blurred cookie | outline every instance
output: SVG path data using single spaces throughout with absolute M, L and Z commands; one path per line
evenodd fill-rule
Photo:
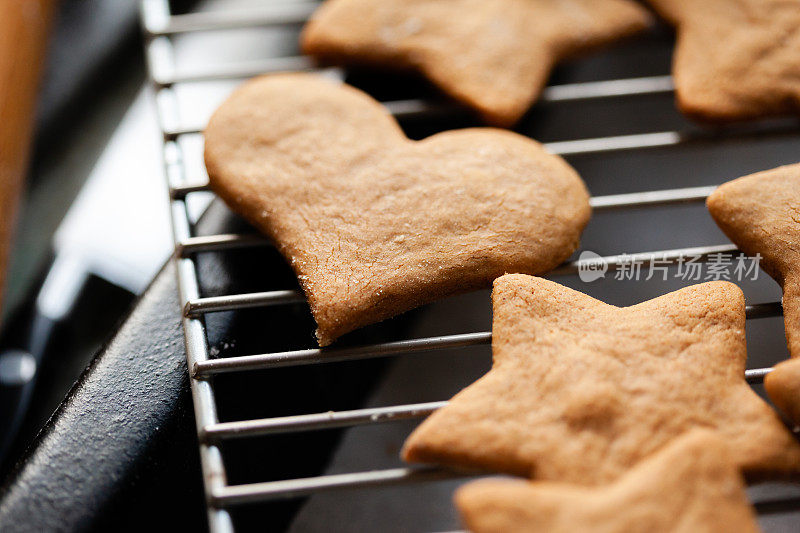
M 327 0 L 315 13 L 305 28 L 302 37 L 303 51 L 331 63 L 369 64 L 416 69 L 449 95 L 477 111 L 491 124 L 509 126 L 517 122 L 538 97 L 554 65 L 564 58 L 588 51 L 641 31 L 648 27 L 652 18 L 646 10 L 630 0 L 493 0 Z
M 764 382 L 765 388 L 772 402 L 796 425 L 800 425 L 800 358 L 796 358 L 777 364 L 772 371 L 765 378 Z
M 648 0 L 658 13 L 677 28 L 678 38 L 673 63 L 673 73 L 678 104 L 682 111 L 692 117 L 707 121 L 727 121 L 748 119 L 765 116 L 800 112 L 800 2 L 792 0 Z
M 755 532 L 759 531 L 752 508 L 747 500 L 741 475 L 732 461 L 726 444 L 715 434 L 706 430 L 695 430 L 677 439 L 653 456 L 644 460 L 612 485 L 589 489 L 560 483 L 505 480 L 483 480 L 468 484 L 457 491 L 455 499 L 466 527 L 474 533 L 510 533 L 519 532 L 566 533 L 581 532 L 628 533 L 634 531 L 653 533 L 701 533 Z
M 581 232 L 590 217 L 589 196 L 578 174 L 561 158 L 547 152 L 539 143 L 511 132 L 486 128 L 448 131 L 417 142 L 409 140 L 386 110 L 369 96 L 353 88 L 310 74 L 285 74 L 260 77 L 241 86 L 216 110 L 205 132 L 205 160 L 212 188 L 235 210 L 268 236 L 291 264 L 305 293 L 318 326 L 317 337 L 323 347 L 344 333 L 450 294 L 489 286 L 492 280 L 506 272 L 544 273 L 566 260 L 577 247 Z
M 794 476 L 800 467 L 800 447 L 774 411 L 750 389 L 744 378 L 746 360 L 744 299 L 740 288 L 728 282 L 712 282 L 691 286 L 625 309 L 609 305 L 551 281 L 524 275 L 506 275 L 494 281 L 493 370 L 455 396 L 446 406 L 432 414 L 408 437 L 402 455 L 408 461 L 440 464 L 455 468 L 491 470 L 539 479 L 590 485 L 609 483 L 678 436 L 694 428 L 703 427 L 718 431 L 730 446 L 732 459 L 751 479 Z
M 786 334 L 790 352 L 793 357 L 800 357 L 800 163 L 757 173 L 734 180 L 719 187 L 707 200 L 707 206 L 713 218 L 726 235 L 744 252 L 753 256 L 761 254 L 760 266 L 783 286 L 783 305 Z

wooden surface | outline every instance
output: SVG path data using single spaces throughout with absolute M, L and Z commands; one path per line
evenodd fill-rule
M 27 165 L 38 84 L 46 48 L 47 36 L 56 0 L 0 0 L 0 298 L 4 283 L 17 206 Z

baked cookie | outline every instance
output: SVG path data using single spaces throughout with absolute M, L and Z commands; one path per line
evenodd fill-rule
M 525 275 L 505 275 L 494 282 L 493 369 L 483 377 L 456 395 L 446 406 L 432 414 L 407 439 L 402 454 L 407 461 L 441 464 L 457 468 L 490 470 L 539 479 L 589 485 L 609 483 L 678 436 L 693 428 L 704 427 L 718 431 L 730 446 L 734 462 L 752 479 L 791 476 L 800 469 L 800 447 L 777 415 L 745 382 L 745 306 L 741 289 L 727 281 L 698 284 L 631 307 L 617 308 L 550 281 Z
M 800 112 L 800 6 L 800 2 L 792 0 L 648 0 L 658 13 L 677 28 L 678 37 L 673 63 L 673 72 L 678 104 L 681 110 L 689 116 L 706 121 L 727 121 L 748 119 L 765 116 Z
M 765 388 L 772 402 L 796 425 L 800 425 L 800 358 L 796 358 L 777 364 L 772 371 L 765 378 L 764 382 Z
M 304 52 L 331 63 L 372 64 L 418 70 L 446 93 L 480 113 L 487 122 L 500 126 L 509 126 L 517 122 L 538 97 L 554 65 L 563 58 L 591 50 L 646 29 L 652 20 L 649 12 L 634 2 L 626 0 L 327 0 L 314 14 L 302 33 L 302 48 Z
M 419 141 L 410 141 L 387 111 L 369 96 L 343 84 L 308 74 L 285 74 L 260 77 L 241 86 L 216 110 L 205 132 L 205 160 L 212 188 L 236 211 L 270 237 L 295 270 L 318 325 L 317 339 L 323 347 L 345 333 L 447 295 L 489 286 L 492 280 L 506 272 L 543 273 L 562 263 L 577 247 L 581 232 L 590 217 L 589 195 L 578 174 L 562 159 L 547 152 L 539 143 L 508 131 L 489 129 L 450 130 Z
M 483 480 L 468 484 L 457 491 L 455 500 L 467 528 L 474 533 L 546 532 L 551 533 L 597 532 L 612 533 L 704 533 L 759 532 L 753 511 L 747 500 L 741 475 L 736 468 L 725 443 L 711 431 L 697 429 L 672 442 L 661 451 L 643 461 L 612 485 L 590 489 L 559 483 L 504 480 Z
M 743 251 L 750 255 L 761 254 L 760 266 L 783 286 L 783 306 L 786 336 L 792 357 L 800 357 L 800 163 L 781 167 L 736 179 L 721 186 L 708 197 L 707 206 L 713 218 L 726 235 Z

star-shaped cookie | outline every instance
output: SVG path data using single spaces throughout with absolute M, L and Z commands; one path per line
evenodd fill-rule
M 697 429 L 679 438 L 651 457 L 646 459 L 612 485 L 595 488 L 585 488 L 560 483 L 505 480 L 483 480 L 468 484 L 458 490 L 455 499 L 465 524 L 472 533 L 570 533 L 579 532 L 628 533 L 632 532 L 653 533 L 754 533 L 759 531 L 752 508 L 747 500 L 741 475 L 732 461 L 726 443 L 711 431 Z
M 409 140 L 385 108 L 364 93 L 346 85 L 309 74 L 284 74 L 260 77 L 241 86 L 216 110 L 205 131 L 205 160 L 211 187 L 235 210 L 268 236 L 294 268 L 317 323 L 319 344 L 326 345 L 344 333 L 450 294 L 489 286 L 492 280 L 506 272 L 544 273 L 566 260 L 574 250 L 590 215 L 589 194 L 577 173 L 563 159 L 547 152 L 539 143 L 507 131 L 485 128 L 449 131 L 418 141 Z
M 736 179 L 721 186 L 708 197 L 707 206 L 713 218 L 726 235 L 744 252 L 753 256 L 761 254 L 760 266 L 783 286 L 783 306 L 786 336 L 792 357 L 800 357 L 800 163 L 781 167 Z
M 765 388 L 771 400 L 794 424 L 800 426 L 800 358 L 795 358 L 777 364 L 772 371 L 766 377 L 764 382 Z
M 658 13 L 677 28 L 678 38 L 673 64 L 673 73 L 679 107 L 688 115 L 706 121 L 725 121 L 749 119 L 757 117 L 800 112 L 800 2 L 792 0 L 648 0 Z
M 745 382 L 745 309 L 742 291 L 732 283 L 714 282 L 695 285 L 631 307 L 617 308 L 550 281 L 525 275 L 507 275 L 495 280 L 493 295 L 493 369 L 483 377 L 456 395 L 446 406 L 432 414 L 407 438 L 402 455 L 408 461 L 441 464 L 457 468 L 492 470 L 539 479 L 593 485 L 610 482 L 678 436 L 697 426 L 718 431 L 730 446 L 733 460 L 751 479 L 794 475 L 800 467 L 800 447 L 775 413 Z
M 517 122 L 538 97 L 554 65 L 561 59 L 594 49 L 643 30 L 649 26 L 651 18 L 647 10 L 628 0 L 327 0 L 316 12 L 305 28 L 302 37 L 302 47 L 305 52 L 329 62 L 374 64 L 418 70 L 449 95 L 478 111 L 491 125 L 508 126 Z

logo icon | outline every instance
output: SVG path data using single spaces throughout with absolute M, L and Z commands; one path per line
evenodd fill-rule
M 604 277 L 608 269 L 608 265 L 604 259 L 599 255 L 591 251 L 584 251 L 579 255 L 578 270 L 578 274 L 581 281 L 586 282 L 591 282 Z

